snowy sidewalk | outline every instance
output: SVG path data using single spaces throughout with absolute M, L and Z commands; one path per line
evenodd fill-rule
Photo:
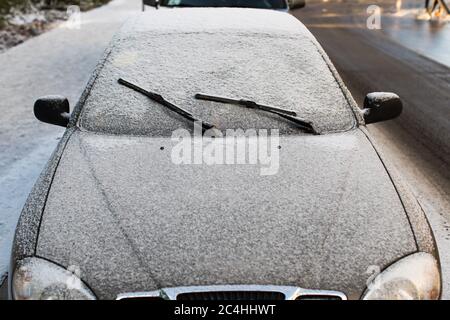
M 81 29 L 69 29 L 63 24 L 53 30 L 31 39 L 20 45 L 0 54 L 0 115 L 0 279 L 7 270 L 11 243 L 15 226 L 23 205 L 34 183 L 65 129 L 36 121 L 32 109 L 35 98 L 48 94 L 61 94 L 68 97 L 72 107 L 76 102 L 105 48 L 116 31 L 129 16 L 141 12 L 141 0 L 115 0 L 107 5 L 81 14 Z

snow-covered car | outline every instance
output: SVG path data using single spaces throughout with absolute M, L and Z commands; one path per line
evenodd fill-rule
M 403 183 L 400 174 L 386 161 L 364 125 L 397 117 L 402 109 L 400 98 L 392 93 L 369 93 L 362 109 L 358 107 L 322 48 L 302 23 L 287 13 L 274 10 L 187 8 L 182 10 L 151 10 L 128 22 L 112 43 L 71 114 L 65 97 L 49 96 L 37 100 L 33 110 L 39 120 L 68 128 L 26 202 L 16 230 L 9 274 L 9 294 L 12 299 L 249 299 L 439 299 L 441 288 L 439 257 L 432 233 L 422 209 Z M 264 142 L 271 151 L 268 161 L 250 161 L 256 150 L 264 150 Z
M 227 7 L 250 8 L 269 9 L 285 11 L 292 9 L 301 8 L 305 6 L 305 0 L 143 0 L 143 5 L 142 9 L 145 10 L 145 6 L 152 6 L 157 8 L 161 6 L 174 8 L 189 7 Z

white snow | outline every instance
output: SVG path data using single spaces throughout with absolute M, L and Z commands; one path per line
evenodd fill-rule
M 149 31 L 160 32 L 214 32 L 218 30 L 224 30 L 237 32 L 254 31 L 262 32 L 265 31 L 285 33 L 298 33 L 309 34 L 309 31 L 294 17 L 287 13 L 273 10 L 234 8 L 194 8 L 172 9 L 164 8 L 160 10 L 150 10 L 146 11 L 134 19 L 135 23 L 128 24 L 123 31 L 132 33 Z

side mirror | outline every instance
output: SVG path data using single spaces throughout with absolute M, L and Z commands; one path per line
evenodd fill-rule
M 381 92 L 373 92 L 375 93 L 370 93 L 365 97 L 364 104 L 364 109 L 362 110 L 366 125 L 367 124 L 374 123 L 393 119 L 397 117 L 401 114 L 403 107 L 401 100 L 398 95 L 393 93 Z
M 160 2 L 159 0 L 142 0 L 142 11 L 145 11 L 145 7 L 146 5 L 149 6 L 156 7 L 154 8 L 158 9 Z
M 306 0 L 288 0 L 289 8 L 290 9 L 297 9 L 305 7 L 306 3 Z
M 34 106 L 34 114 L 37 119 L 43 122 L 61 126 L 66 127 L 68 126 L 70 115 L 70 108 L 69 103 L 67 98 L 60 96 L 47 96 L 39 98 L 35 103 Z

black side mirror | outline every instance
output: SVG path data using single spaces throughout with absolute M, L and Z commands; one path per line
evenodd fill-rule
M 290 9 L 297 9 L 305 7 L 306 3 L 306 0 L 288 0 L 289 8 Z
M 157 9 L 158 9 L 160 2 L 159 0 L 142 0 L 142 11 L 145 11 L 145 7 L 146 5 L 148 6 L 152 6 L 156 8 Z
M 70 115 L 70 108 L 69 103 L 67 98 L 60 96 L 46 96 L 40 98 L 35 102 L 34 107 L 34 111 L 35 117 L 39 120 L 43 122 L 61 126 L 66 127 L 68 126 Z
M 398 95 L 393 93 L 381 92 L 373 92 L 375 93 L 370 93 L 365 97 L 364 104 L 364 109 L 362 110 L 366 125 L 367 124 L 374 123 L 393 119 L 397 117 L 401 114 L 403 107 L 401 100 Z

